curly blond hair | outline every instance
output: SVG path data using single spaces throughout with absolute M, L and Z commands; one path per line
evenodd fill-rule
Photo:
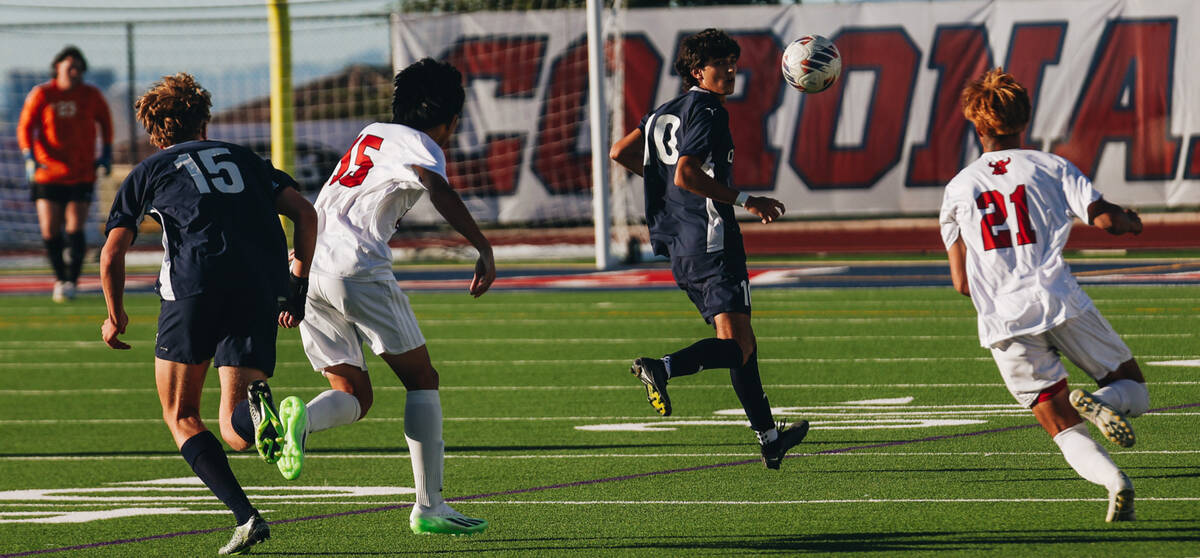
M 965 118 L 973 123 L 979 133 L 986 136 L 1006 136 L 1021 133 L 1030 121 L 1031 105 L 1027 91 L 1012 75 L 997 67 L 987 72 L 980 78 L 967 84 L 962 92 L 961 99 L 962 107 Z
M 209 92 L 199 85 L 192 75 L 185 73 L 178 73 L 171 76 L 165 76 L 135 102 L 136 117 L 149 133 L 151 142 L 156 146 L 162 148 L 203 137 L 210 117 L 211 99 Z

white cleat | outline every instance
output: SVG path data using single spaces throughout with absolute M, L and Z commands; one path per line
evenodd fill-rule
M 77 290 L 77 284 L 74 282 L 68 281 L 63 283 L 63 295 L 67 301 L 73 300 L 76 298 Z
M 253 546 L 270 538 L 270 528 L 266 521 L 256 512 L 243 524 L 236 527 L 230 541 L 217 551 L 219 555 L 240 555 Z
M 68 301 L 65 292 L 65 288 L 66 282 L 62 281 L 55 281 L 52 293 L 52 300 L 57 303 L 62 303 Z
M 1135 444 L 1136 440 L 1133 430 L 1127 419 L 1118 411 L 1086 391 L 1077 388 L 1070 393 L 1069 400 L 1073 407 L 1077 410 L 1081 417 L 1093 423 L 1110 442 L 1125 448 L 1131 447 Z
M 1123 472 L 1121 473 L 1122 483 L 1120 488 L 1114 491 L 1110 491 L 1108 508 L 1105 522 L 1132 521 L 1136 520 L 1134 505 L 1134 497 L 1135 493 L 1133 485 L 1130 479 Z

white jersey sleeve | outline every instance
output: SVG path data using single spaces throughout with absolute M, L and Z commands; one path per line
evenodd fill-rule
M 1091 180 L 1087 177 L 1071 162 L 1064 160 L 1062 182 L 1064 193 L 1069 207 L 1074 216 L 1089 224 L 1088 211 L 1090 204 L 1100 199 L 1100 194 L 1094 190 Z
M 426 191 L 414 167 L 421 167 L 446 177 L 446 157 L 435 141 L 423 132 L 399 124 L 375 123 L 364 128 L 323 187 L 315 204 L 320 222 L 312 272 L 362 280 L 392 279 L 390 240 L 398 222 Z
M 1076 215 L 1086 219 L 1088 205 L 1100 197 L 1086 177 L 1067 161 L 1055 155 L 1033 150 L 1013 149 L 986 153 L 961 171 L 947 186 L 939 218 L 943 241 L 948 249 L 960 238 L 966 247 L 966 266 L 972 301 L 978 313 L 978 326 L 981 345 L 989 346 L 1015 336 L 1043 332 L 1092 307 L 1092 303 L 1073 278 L 1062 254 Z

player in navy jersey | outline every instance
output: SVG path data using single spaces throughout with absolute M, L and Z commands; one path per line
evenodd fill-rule
M 165 256 L 156 286 L 161 302 L 156 340 L 155 378 L 166 423 L 183 457 L 208 487 L 234 514 L 237 526 L 231 540 L 218 553 L 236 554 L 269 537 L 269 527 L 252 505 L 233 474 L 221 444 L 200 420 L 199 405 L 209 362 L 219 369 L 221 387 L 220 428 L 223 440 L 238 452 L 254 445 L 269 463 L 278 459 L 280 426 L 265 379 L 272 375 L 275 363 L 276 325 L 295 328 L 303 318 L 308 270 L 315 244 L 317 216 L 312 206 L 295 188 L 295 181 L 243 146 L 206 139 L 211 96 L 188 74 L 166 76 L 135 103 L 136 115 L 161 151 L 138 164 L 117 192 L 106 226 L 107 239 L 101 254 L 101 279 L 109 315 L 101 327 L 104 341 L 113 349 L 130 349 L 119 337 L 129 324 L 123 301 L 126 255 L 144 215 L 149 214 L 162 225 Z M 295 223 L 294 254 L 289 277 L 287 243 L 276 214 L 286 215 Z
M 764 223 L 771 223 L 784 213 L 783 203 L 769 197 L 751 196 L 732 187 L 734 150 L 724 98 L 733 93 L 740 46 L 722 30 L 708 29 L 683 39 L 674 67 L 689 89 L 644 117 L 639 127 L 614 144 L 609 157 L 644 178 L 646 218 L 654 253 L 670 257 L 673 278 L 716 332 L 716 338 L 704 339 L 660 359 L 646 357 L 635 359 L 631 370 L 645 385 L 648 400 L 660 415 L 671 415 L 671 405 L 666 388 L 668 380 L 712 368 L 728 368 L 735 391 L 760 442 L 763 461 L 768 468 L 778 469 L 786 451 L 801 441 L 809 428 L 806 420 L 790 426 L 776 425 L 758 373 L 756 340 L 751 325 L 751 306 L 745 249 L 733 206 L 741 206 Z

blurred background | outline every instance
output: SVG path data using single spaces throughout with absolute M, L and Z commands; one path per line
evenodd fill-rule
M 742 49 L 738 90 L 728 101 L 736 148 L 737 187 L 783 200 L 788 220 L 768 227 L 745 225 L 751 253 L 942 252 L 935 219 L 945 182 L 980 153 L 970 125 L 960 115 L 956 98 L 964 82 L 992 66 L 1005 66 L 1030 89 L 1035 113 L 1024 143 L 1063 155 L 1080 167 L 1112 201 L 1142 209 L 1149 225 L 1143 237 L 1113 239 L 1089 232 L 1073 236 L 1074 248 L 1196 248 L 1200 243 L 1195 210 L 1200 204 L 1200 88 L 1187 70 L 1196 52 L 1200 3 L 1189 0 L 806 1 L 796 3 L 631 0 L 599 9 L 605 56 L 602 113 L 609 142 L 633 128 L 644 115 L 679 92 L 680 81 L 670 68 L 681 37 L 708 27 L 721 27 L 736 37 Z M 597 233 L 611 241 L 612 265 L 647 260 L 640 179 L 608 168 L 604 223 L 596 233 L 585 3 L 576 0 L 470 1 L 292 0 L 286 3 L 294 113 L 293 146 L 276 165 L 291 171 L 312 199 L 364 125 L 390 119 L 391 75 L 423 55 L 450 60 L 463 71 L 469 98 L 459 132 L 449 152 L 451 181 L 497 244 L 511 247 L 511 257 L 592 260 Z M 114 173 L 100 180 L 88 239 L 96 248 L 113 193 L 133 165 L 154 151 L 131 112 L 135 98 L 164 74 L 192 72 L 214 97 L 210 138 L 242 143 L 271 158 L 268 1 L 194 0 L 185 6 L 149 0 L 0 0 L 0 250 L 41 262 L 41 242 L 14 129 L 29 89 L 50 78 L 50 59 L 65 45 L 78 45 L 89 61 L 85 80 L 105 93 L 115 122 Z M 790 89 L 779 75 L 779 58 L 789 41 L 809 33 L 833 38 L 844 58 L 842 79 L 825 93 L 806 95 Z M 454 258 L 468 253 L 424 202 L 405 219 L 393 243 L 409 258 Z M 139 245 L 158 246 L 158 234 L 141 234 Z

